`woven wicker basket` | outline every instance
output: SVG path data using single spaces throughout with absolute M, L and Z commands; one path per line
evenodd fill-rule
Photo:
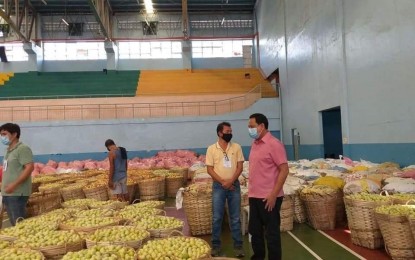
M 346 208 L 348 222 L 348 226 L 351 232 L 351 238 L 353 244 L 372 249 L 382 248 L 384 244 L 380 229 L 375 216 L 375 208 L 382 205 L 390 205 L 392 201 L 388 202 L 380 201 L 376 202 L 368 201 L 363 201 L 355 200 L 345 197 L 344 200 Z
M 72 243 L 64 244 L 66 245 L 53 246 L 41 247 L 36 250 L 38 250 L 42 252 L 44 256 L 48 259 L 61 259 L 65 254 L 69 252 L 73 252 L 81 250 L 85 248 L 85 244 L 84 240 L 80 240 L 82 241 Z
M 137 189 L 138 191 L 138 184 L 136 183 L 132 183 L 134 184 L 127 184 L 128 200 L 128 201 L 130 204 L 135 200 Z
M 106 185 L 102 185 L 100 186 L 88 189 L 83 189 L 83 191 L 85 195 L 86 198 L 89 198 L 98 200 L 105 201 L 109 199 Z
M 415 241 L 415 217 L 409 217 L 408 219 L 411 229 L 414 241 Z
M 183 194 L 183 206 L 190 229 L 191 235 L 203 235 L 212 233 L 212 194 L 200 194 L 194 195 L 189 192 L 185 191 Z
M 141 201 L 151 200 L 164 199 L 165 193 L 165 177 L 160 177 L 160 176 L 155 178 L 144 180 L 140 180 L 138 183 L 139 196 Z
M 293 201 L 289 196 L 285 196 L 282 203 L 280 211 L 280 217 L 281 221 L 280 226 L 280 231 L 284 231 L 283 232 L 292 230 L 293 228 L 294 216 L 294 212 Z
M 139 249 L 145 242 L 149 240 L 150 236 L 150 234 L 147 230 L 148 235 L 143 239 L 142 240 L 124 241 L 115 241 L 107 242 L 101 241 L 97 242 L 89 239 L 87 237 L 86 242 L 86 247 L 89 248 L 96 245 L 118 245 L 131 247 L 135 249 Z M 110 228 L 113 229 L 121 229 L 130 228 L 132 227 L 120 226 L 115 226 L 111 227 L 103 228 L 106 229 Z
M 82 188 L 78 187 L 73 187 L 75 188 L 66 187 L 68 188 L 62 189 L 61 188 L 60 193 L 64 201 L 67 201 L 75 199 L 81 199 L 85 198 L 85 195 Z
M 376 220 L 380 228 L 382 235 L 384 239 L 386 249 L 392 258 L 401 260 L 406 259 L 415 259 L 415 242 L 411 231 L 409 222 L 407 217 L 401 216 L 393 216 L 379 213 L 375 212 Z
M 345 204 L 343 199 L 344 195 L 342 190 L 340 190 L 337 192 L 336 205 L 336 226 L 345 226 L 347 222 L 345 207 Z
M 300 198 L 299 194 L 296 194 L 292 196 L 293 201 L 294 215 L 294 221 L 297 223 L 303 223 L 307 221 L 307 214 L 306 209 L 304 203 Z
M 188 173 L 189 169 L 187 168 L 177 167 L 173 167 L 175 168 L 171 168 L 170 171 L 173 172 L 177 173 L 181 173 L 183 177 L 183 184 L 182 182 L 183 187 L 186 186 L 188 179 Z
M 28 217 L 35 216 L 51 211 L 55 209 L 61 208 L 61 197 L 59 193 L 57 192 L 45 192 L 41 193 L 33 193 L 29 198 L 26 208 Z
M 183 177 L 166 177 L 165 183 L 166 187 L 166 196 L 170 198 L 175 198 L 178 190 L 182 187 L 183 187 Z
M 305 197 L 302 193 L 300 196 L 303 201 L 304 201 L 307 213 L 307 217 L 312 227 L 316 229 L 323 230 L 332 230 L 335 228 L 336 220 L 336 203 L 337 197 L 335 193 L 333 194 L 322 195 L 316 194 L 308 194 Z

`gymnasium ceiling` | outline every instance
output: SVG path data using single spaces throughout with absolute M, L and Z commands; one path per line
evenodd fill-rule
M 253 12 L 256 0 L 187 0 L 188 12 L 191 13 L 213 13 L 217 12 L 226 13 L 251 13 Z M 90 0 L 28 0 L 35 10 L 42 15 L 55 14 L 88 14 L 92 13 L 90 5 Z M 110 5 L 113 14 L 143 12 L 145 13 L 144 0 L 96 0 L 99 1 L 107 1 Z M 178 12 L 182 12 L 182 0 L 152 0 L 154 10 L 159 13 Z M 17 0 L 0 0 L 0 6 L 3 5 L 5 1 L 13 2 Z M 24 5 L 25 0 L 19 0 L 20 6 Z

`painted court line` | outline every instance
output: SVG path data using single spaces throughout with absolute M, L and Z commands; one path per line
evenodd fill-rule
M 358 254 L 346 246 L 336 240 L 330 236 L 328 235 L 324 232 L 320 230 L 316 230 L 320 233 L 332 241 L 340 246 L 344 249 L 346 250 L 355 256 L 359 259 L 364 260 L 366 260 L 367 259 L 363 257 Z
M 287 231 L 287 233 L 301 245 L 311 254 L 318 260 L 324 260 L 320 257 L 312 250 L 307 246 L 298 238 L 290 231 Z

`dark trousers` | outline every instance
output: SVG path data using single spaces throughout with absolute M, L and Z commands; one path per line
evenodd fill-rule
M 7 214 L 9 218 L 11 224 L 14 226 L 16 225 L 16 220 L 20 218 L 26 218 L 26 205 L 28 201 L 29 196 L 3 196 L 3 206 L 5 206 Z
M 282 258 L 281 240 L 280 233 L 280 210 L 283 199 L 283 197 L 277 197 L 276 204 L 272 211 L 265 210 L 265 203 L 263 199 L 255 198 L 249 198 L 249 225 L 248 229 L 251 236 L 251 243 L 254 254 L 251 258 L 253 260 L 261 260 L 265 259 L 266 250 L 265 249 L 265 238 L 267 242 L 268 256 L 268 260 L 281 260 Z

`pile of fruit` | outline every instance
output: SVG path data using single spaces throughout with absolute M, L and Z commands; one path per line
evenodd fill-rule
M 199 259 L 203 257 L 210 257 L 210 248 L 208 244 L 201 239 L 189 237 L 169 237 L 171 238 L 159 239 L 150 241 L 145 244 L 142 248 L 138 250 L 138 258 L 141 260 L 172 259 Z
M 322 196 L 330 195 L 332 196 L 336 194 L 336 190 L 330 187 L 321 185 L 318 185 L 314 186 L 308 186 L 302 189 L 300 193 L 302 197 L 313 196 L 317 195 Z
M 10 243 L 7 241 L 0 240 L 0 249 L 2 249 L 6 248 L 10 246 Z
M 138 203 L 130 205 L 127 207 L 142 208 L 164 208 L 165 202 L 163 201 L 147 200 L 149 201 L 145 201 Z
M 47 230 L 41 231 L 30 235 L 26 237 L 22 237 L 14 242 L 14 246 L 24 248 L 28 246 L 32 248 L 38 248 L 52 246 L 59 246 L 69 244 L 78 243 L 83 240 L 79 234 L 73 231 L 66 231 Z
M 78 212 L 74 214 L 74 217 L 80 218 L 84 217 L 91 218 L 105 217 L 109 217 L 114 215 L 115 211 L 110 209 L 103 209 L 97 208 L 95 209 L 86 210 L 78 211 Z
M 92 218 L 94 217 L 90 217 L 86 218 L 76 218 L 67 220 L 61 223 L 61 229 L 64 225 L 65 229 L 71 227 L 74 229 L 79 228 L 91 228 L 110 225 L 118 223 L 117 222 L 117 220 L 113 218 L 109 217 L 100 217 Z
M 118 227 L 113 227 L 97 230 L 93 233 L 87 236 L 86 239 L 96 242 L 117 242 L 136 241 L 140 241 L 146 239 L 151 235 L 148 231 L 132 226 L 116 226 Z
M 171 229 L 182 228 L 183 226 L 183 221 L 180 220 L 173 217 L 159 216 L 149 216 L 147 217 L 141 219 L 141 220 L 134 222 L 134 225 L 141 228 L 149 230 L 154 229 Z
M 0 250 L 0 259 L 8 259 L 12 260 L 17 259 L 24 259 L 37 260 L 41 260 L 43 259 L 43 255 L 39 252 L 34 250 L 25 249 L 13 248 L 6 248 L 8 249 L 4 249 Z
M 90 203 L 92 203 L 97 200 L 91 199 L 76 199 L 68 201 L 67 201 L 61 204 L 65 208 L 75 207 L 86 208 L 88 207 Z
M 144 217 L 156 215 L 160 215 L 164 213 L 164 211 L 156 208 L 134 207 L 127 206 L 121 210 L 116 214 L 119 217 L 123 219 L 127 219 L 133 221 L 138 220 Z
M 415 206 L 397 205 L 390 205 L 386 206 L 381 206 L 376 208 L 374 212 L 379 213 L 394 216 L 406 216 L 413 215 L 415 212 Z
M 136 259 L 135 250 L 132 248 L 122 246 L 114 245 L 104 246 L 98 245 L 93 247 L 79 251 L 75 252 L 68 252 L 61 260 L 74 260 L 91 259 L 120 260 L 132 260 Z
M 387 202 L 391 201 L 391 198 L 388 196 L 382 196 L 377 194 L 361 193 L 357 193 L 355 194 L 349 195 L 345 197 L 353 200 L 365 201 L 376 202 Z

